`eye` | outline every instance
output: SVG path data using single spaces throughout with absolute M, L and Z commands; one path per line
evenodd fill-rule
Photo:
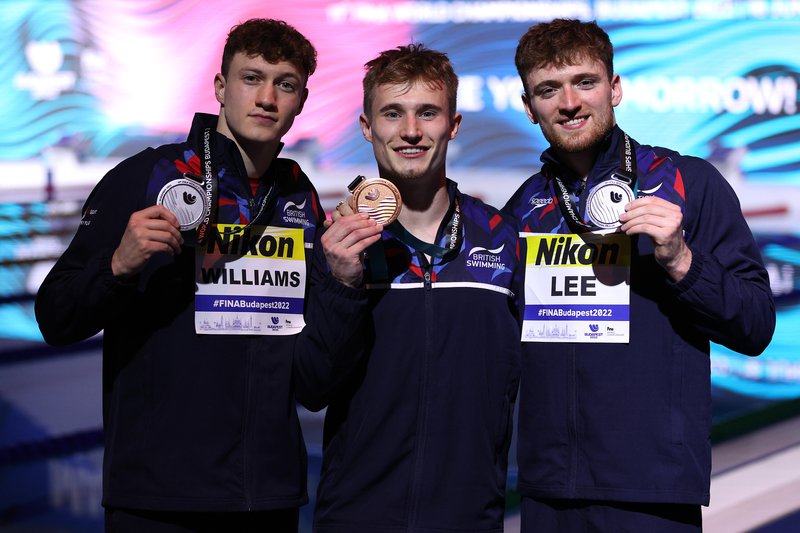
M 293 82 L 285 80 L 278 82 L 277 85 L 280 89 L 286 92 L 295 92 L 297 89 L 297 84 Z
M 554 87 L 546 86 L 536 88 L 535 92 L 535 96 L 542 98 L 547 98 L 551 97 L 556 93 L 556 89 Z
M 432 119 L 436 117 L 438 113 L 434 110 L 424 110 L 419 114 L 420 118 L 427 119 Z
M 578 88 L 585 89 L 590 89 L 596 86 L 596 80 L 592 79 L 585 79 L 583 80 L 582 80 L 577 84 Z
M 385 118 L 390 119 L 397 119 L 401 117 L 400 113 L 396 111 L 390 110 L 391 111 L 386 111 L 383 115 Z
M 253 74 L 246 74 L 245 76 L 244 74 L 242 78 L 246 84 L 255 84 L 259 82 L 259 77 Z

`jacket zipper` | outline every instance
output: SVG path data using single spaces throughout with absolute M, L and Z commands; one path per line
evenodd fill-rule
M 568 430 L 569 442 L 568 451 L 569 455 L 568 462 L 569 467 L 568 478 L 568 494 L 571 499 L 575 497 L 577 483 L 579 450 L 578 414 L 577 360 L 577 353 L 576 346 L 573 342 L 570 347 L 569 367 L 568 372 L 569 413 Z M 577 194 L 579 205 L 581 206 L 580 217 L 584 216 L 586 209 L 585 197 L 587 196 L 588 183 L 591 176 L 587 175 L 583 180 Z
M 419 498 L 418 489 L 422 475 L 423 452 L 425 448 L 426 439 L 428 384 L 428 374 L 431 345 L 434 333 L 432 323 L 428 318 L 432 315 L 432 266 L 424 262 L 423 272 L 424 298 L 424 313 L 422 318 L 425 326 L 425 339 L 421 365 L 420 387 L 417 428 L 417 438 L 414 456 L 414 468 L 410 493 L 410 503 L 408 519 L 408 524 L 412 529 L 416 524 Z

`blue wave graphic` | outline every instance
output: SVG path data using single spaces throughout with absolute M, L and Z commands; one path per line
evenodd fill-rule
M 718 387 L 735 391 L 740 394 L 771 399 L 787 399 L 800 397 L 800 354 L 796 351 L 800 343 L 800 309 L 778 311 L 778 323 L 772 342 L 764 353 L 756 358 L 749 358 L 718 345 L 712 345 L 712 383 Z

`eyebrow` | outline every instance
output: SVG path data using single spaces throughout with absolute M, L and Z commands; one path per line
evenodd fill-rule
M 593 72 L 580 72 L 569 77 L 568 83 L 572 83 L 586 79 L 599 80 L 603 78 L 603 75 Z M 548 79 L 540 82 L 532 87 L 532 91 L 535 91 L 544 87 L 553 86 L 562 86 L 562 81 L 554 79 Z
M 238 70 L 239 75 L 243 74 L 250 73 L 258 75 L 263 77 L 266 76 L 267 72 L 261 68 L 255 67 L 244 66 Z M 288 70 L 281 72 L 277 73 L 274 77 L 280 79 L 293 78 L 297 80 L 302 80 L 301 76 L 295 72 L 290 70 Z
M 403 105 L 396 102 L 392 102 L 385 105 L 378 110 L 379 113 L 381 113 L 392 110 L 399 111 L 406 111 Z M 427 103 L 423 103 L 415 108 L 414 112 L 428 111 L 429 110 L 442 111 L 443 108 L 435 104 Z

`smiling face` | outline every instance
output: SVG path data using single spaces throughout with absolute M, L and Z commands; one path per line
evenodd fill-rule
M 285 61 L 270 63 L 259 55 L 250 56 L 240 52 L 234 55 L 226 76 L 217 73 L 214 81 L 216 97 L 221 106 L 217 130 L 236 142 L 240 149 L 252 158 L 262 151 L 275 149 L 283 136 L 290 128 L 296 116 L 301 112 L 308 93 L 305 87 L 306 76 L 293 64 Z
M 399 184 L 412 180 L 426 179 L 437 180 L 444 177 L 445 172 L 447 143 L 456 136 L 461 120 L 461 114 L 449 115 L 450 103 L 444 87 L 416 80 L 410 84 L 383 84 L 376 87 L 372 98 L 369 113 L 361 114 L 360 123 L 364 136 L 372 145 L 380 176 Z
M 597 60 L 585 58 L 573 65 L 553 66 L 532 69 L 526 76 L 526 84 L 530 92 L 522 97 L 527 115 L 533 123 L 540 125 L 543 134 L 559 157 L 568 161 L 581 155 L 594 154 L 598 144 L 611 130 L 615 124 L 613 108 L 621 102 L 622 92 L 619 76 L 614 74 L 610 80 L 604 63 Z

